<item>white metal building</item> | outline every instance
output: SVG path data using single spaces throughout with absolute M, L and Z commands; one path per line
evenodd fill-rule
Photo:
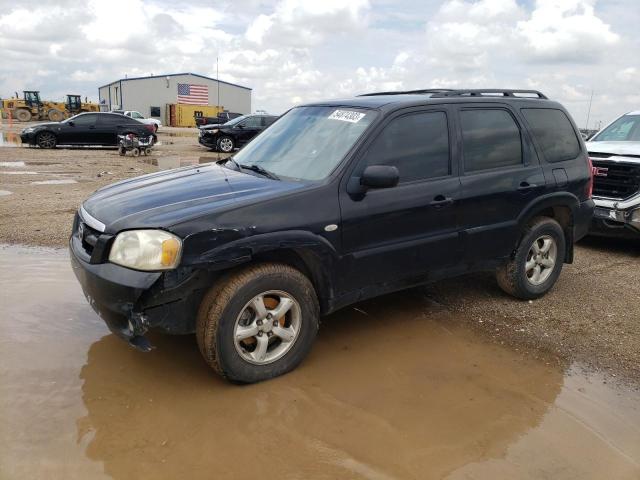
M 184 85 L 206 86 L 208 91 L 208 105 L 220 105 L 227 111 L 245 114 L 251 113 L 251 88 L 242 86 L 193 73 L 180 73 L 174 74 L 120 79 L 106 85 L 99 87 L 99 101 L 103 111 L 118 109 L 139 111 L 143 115 L 160 119 L 163 123 L 167 123 L 166 105 L 178 103 L 178 84 L 182 85 L 180 93 L 184 95 L 185 89 Z

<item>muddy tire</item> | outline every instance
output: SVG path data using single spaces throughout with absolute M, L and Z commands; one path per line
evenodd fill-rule
M 140 155 L 140 149 L 136 147 L 135 147 L 131 149 L 131 153 L 133 157 L 139 157 Z
M 231 137 L 227 136 L 223 136 L 217 140 L 216 146 L 218 151 L 225 153 L 229 153 L 233 151 L 235 147 L 235 142 Z
M 538 298 L 547 293 L 555 284 L 560 274 L 565 257 L 565 237 L 561 226 L 554 219 L 547 217 L 536 217 L 525 228 L 515 254 L 507 263 L 497 269 L 496 276 L 499 286 L 507 293 L 517 298 L 526 300 Z
M 41 148 L 55 148 L 56 144 L 57 144 L 57 140 L 56 135 L 51 132 L 45 131 L 38 134 L 36 138 L 36 144 Z
M 61 111 L 54 109 L 50 109 L 47 114 L 49 121 L 55 122 L 59 122 L 63 120 L 64 119 L 64 115 Z
M 118 151 L 118 152 L 120 156 L 125 156 L 126 154 L 126 148 L 123 146 L 119 146 Z
M 299 271 L 287 265 L 275 263 L 256 264 L 234 272 L 217 281 L 204 297 L 198 310 L 196 335 L 200 350 L 206 362 L 218 373 L 232 382 L 241 383 L 253 383 L 269 379 L 286 373 L 298 366 L 310 351 L 319 326 L 319 308 L 316 293 L 309 279 Z
M 144 154 L 148 156 L 152 154 L 152 149 L 148 147 L 144 149 Z
M 17 109 L 15 112 L 15 119 L 21 122 L 27 122 L 31 120 L 32 116 L 31 112 L 25 109 Z

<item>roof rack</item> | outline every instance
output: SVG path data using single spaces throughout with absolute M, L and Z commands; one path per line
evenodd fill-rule
M 369 93 L 358 95 L 359 97 L 370 96 L 395 95 L 418 94 L 438 94 L 452 92 L 455 90 L 447 89 L 417 89 L 419 90 L 397 91 L 377 92 Z
M 536 90 L 516 90 L 494 89 L 470 89 L 468 90 L 450 90 L 439 92 L 434 92 L 432 97 L 436 98 L 441 97 L 457 97 L 461 96 L 484 97 L 491 97 L 500 96 L 507 97 L 528 98 L 549 99 L 544 94 Z

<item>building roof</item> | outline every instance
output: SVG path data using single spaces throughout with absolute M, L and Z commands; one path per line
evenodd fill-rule
M 115 83 L 136 80 L 143 80 L 153 78 L 159 78 L 179 76 L 189 75 L 206 79 L 248 90 L 252 90 L 252 88 L 236 84 L 194 73 L 188 72 L 180 73 L 158 75 L 154 75 L 139 77 L 122 78 L 101 86 L 99 88 L 107 87 Z

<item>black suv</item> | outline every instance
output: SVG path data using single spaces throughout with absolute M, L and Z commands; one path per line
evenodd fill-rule
M 270 115 L 246 115 L 235 118 L 221 125 L 213 125 L 201 127 L 199 135 L 199 143 L 204 146 L 225 153 L 230 153 L 235 149 L 243 146 L 253 139 L 257 135 L 274 122 L 279 117 Z
M 177 169 L 126 180 L 101 189 L 84 202 L 76 216 L 70 242 L 72 266 L 89 301 L 112 331 L 143 351 L 151 347 L 143 335 L 150 328 L 176 334 L 194 333 L 207 364 L 234 382 L 255 382 L 279 375 L 296 367 L 310 351 L 322 315 L 369 297 L 472 271 L 495 270 L 500 287 L 520 300 L 540 297 L 553 287 L 564 263 L 572 263 L 574 242 L 586 234 L 593 213 L 591 168 L 579 132 L 563 107 L 537 92 L 521 91 L 423 91 L 372 95 L 294 107 L 233 157 L 215 163 Z

